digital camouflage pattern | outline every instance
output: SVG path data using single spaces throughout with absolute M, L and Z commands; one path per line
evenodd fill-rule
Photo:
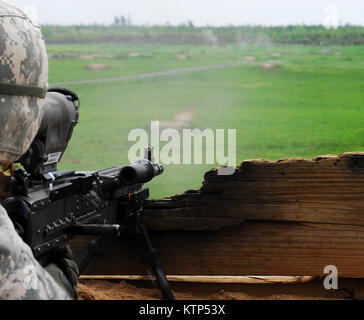
M 48 85 L 48 63 L 44 41 L 39 27 L 33 25 L 31 21 L 20 10 L 5 2 L 0 0 L 0 84 L 7 84 L 33 86 L 46 89 Z M 66 300 L 71 298 L 67 292 L 59 286 L 51 276 L 35 259 L 29 246 L 24 243 L 17 233 L 4 208 L 0 204 L 0 299 L 14 300 L 23 299 L 38 300 L 49 299 Z M 28 149 L 38 131 L 44 107 L 44 99 L 20 95 L 10 95 L 3 92 L 0 95 L 0 164 L 15 161 Z
M 58 285 L 47 271 L 41 267 L 34 257 L 30 248 L 24 243 L 15 230 L 13 225 L 4 208 L 0 205 L 0 299 L 7 300 L 48 300 L 52 299 L 57 300 L 68 300 L 72 298 Z
M 11 84 L 33 86 L 46 89 L 48 85 L 48 61 L 43 37 L 40 28 L 34 25 L 28 17 L 21 11 L 15 7 L 1 0 L 0 1 L 0 84 Z M 34 97 L 10 95 L 0 93 L 0 163 L 13 162 L 26 152 L 34 138 L 38 130 L 43 112 L 44 106 L 44 99 Z

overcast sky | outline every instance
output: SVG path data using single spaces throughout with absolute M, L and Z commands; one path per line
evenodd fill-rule
M 237 25 L 253 24 L 270 25 L 305 24 L 324 24 L 328 19 L 335 20 L 342 24 L 348 23 L 358 25 L 364 25 L 364 0 L 57 0 L 7 0 L 23 9 L 41 24 L 86 24 L 96 22 L 110 25 L 116 15 L 130 15 L 133 24 L 164 24 L 168 22 L 175 25 L 191 20 L 195 25 L 226 25 L 230 24 Z

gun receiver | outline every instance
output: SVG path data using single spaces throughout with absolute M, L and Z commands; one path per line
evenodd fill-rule
M 46 95 L 46 110 L 39 132 L 29 150 L 19 161 L 26 170 L 16 169 L 12 178 L 12 197 L 6 200 L 3 204 L 17 231 L 24 241 L 29 245 L 38 261 L 44 266 L 48 264 L 53 250 L 67 242 L 73 237 L 79 235 L 93 235 L 97 237 L 89 246 L 79 262 L 79 266 L 81 273 L 96 252 L 95 248 L 101 245 L 104 236 L 119 236 L 125 232 L 133 232 L 140 236 L 146 247 L 149 260 L 161 291 L 165 299 L 174 299 L 171 289 L 160 264 L 157 252 L 152 245 L 146 228 L 142 220 L 143 201 L 149 197 L 149 189 L 142 185 L 163 173 L 163 166 L 151 162 L 152 158 L 140 160 L 130 166 L 117 166 L 92 172 L 58 171 L 57 164 L 64 152 L 72 135 L 73 129 L 78 122 L 79 100 L 76 94 L 65 89 L 54 89 Z M 56 109 L 59 116 L 55 117 Z

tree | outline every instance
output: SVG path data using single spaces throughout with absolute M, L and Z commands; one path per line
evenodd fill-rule
M 120 15 L 122 16 L 116 16 L 114 17 L 114 21 L 113 25 L 118 26 L 126 26 L 131 24 L 131 19 L 129 15 L 127 19 L 124 15 Z
M 119 17 L 115 16 L 114 18 L 114 22 L 113 25 L 119 25 L 120 21 L 119 23 Z

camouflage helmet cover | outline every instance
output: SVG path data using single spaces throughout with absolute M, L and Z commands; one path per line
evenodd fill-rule
M 40 28 L 34 25 L 30 19 L 20 10 L 4 1 L 0 0 L 0 163 L 13 162 L 26 152 L 38 131 L 43 113 L 45 101 L 44 97 L 48 84 L 48 62 L 44 40 Z

